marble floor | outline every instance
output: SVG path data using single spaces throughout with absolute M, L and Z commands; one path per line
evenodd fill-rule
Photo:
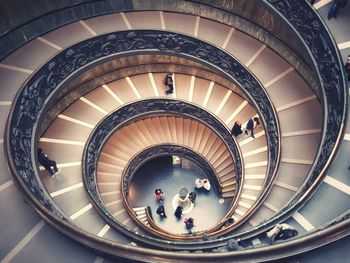
M 219 204 L 219 198 L 216 193 L 212 190 L 208 192 L 198 190 L 194 190 L 194 182 L 196 178 L 207 178 L 206 175 L 197 171 L 186 169 L 179 167 L 173 167 L 171 161 L 163 158 L 157 158 L 148 162 L 139 169 L 132 179 L 129 194 L 129 201 L 132 207 L 150 206 L 154 220 L 160 227 L 169 232 L 179 234 L 188 232 L 183 221 L 186 217 L 190 217 L 194 218 L 194 227 L 191 232 L 204 230 L 216 225 L 226 213 L 231 205 L 232 199 L 226 199 L 223 204 Z M 187 188 L 189 192 L 196 191 L 197 197 L 193 209 L 187 213 L 183 215 L 181 219 L 177 219 L 174 215 L 174 211 L 173 200 L 178 191 L 182 187 Z M 154 198 L 154 189 L 161 188 L 165 194 L 163 202 L 167 218 L 162 219 L 156 214 L 156 210 L 160 203 Z

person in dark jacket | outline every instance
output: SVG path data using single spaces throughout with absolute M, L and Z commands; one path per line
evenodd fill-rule
M 254 130 L 256 126 L 260 126 L 259 118 L 258 117 L 254 117 L 254 118 L 249 120 L 247 123 L 246 130 L 245 129 L 245 133 L 247 136 L 250 130 L 251 133 L 251 137 L 255 138 L 254 134 Z
M 347 60 L 344 66 L 345 66 L 346 76 L 347 74 L 348 83 L 350 80 L 350 55 L 348 55 Z
M 194 227 L 194 219 L 190 217 L 189 218 L 185 218 L 184 222 L 186 226 L 187 229 L 190 229 Z
M 39 164 L 40 164 L 49 172 L 52 177 L 54 177 L 60 173 L 61 169 L 58 169 L 56 162 L 53 160 L 49 159 L 47 155 L 45 155 L 41 148 L 38 148 L 38 160 Z
M 179 220 L 181 218 L 183 210 L 183 207 L 179 206 L 178 205 L 175 211 L 174 214 Z
M 283 229 L 277 233 L 274 239 L 276 241 L 280 240 L 284 240 L 294 237 L 298 235 L 298 231 L 294 229 Z
M 240 121 L 238 120 L 236 120 L 233 127 L 231 132 L 233 136 L 237 137 L 239 135 L 243 133 L 242 130 L 241 126 L 242 126 Z
M 196 193 L 194 192 L 190 192 L 189 195 L 189 199 L 194 205 L 196 198 Z
M 330 19 L 333 17 L 336 19 L 340 8 L 343 4 L 341 0 L 333 0 L 333 2 L 330 8 L 328 13 L 327 18 Z
M 272 229 L 266 233 L 267 237 L 274 241 L 283 240 L 293 237 L 297 235 L 298 235 L 298 231 L 289 225 L 285 223 L 281 224 L 278 224 Z
M 164 81 L 163 81 L 165 86 L 166 86 L 170 89 L 166 91 L 166 94 L 170 94 L 173 93 L 173 88 L 174 90 L 173 84 L 173 80 L 172 75 L 173 74 L 169 73 L 164 77 Z
M 157 208 L 156 212 L 161 218 L 165 217 L 166 218 L 167 217 L 165 213 L 165 210 L 163 205 L 161 205 Z

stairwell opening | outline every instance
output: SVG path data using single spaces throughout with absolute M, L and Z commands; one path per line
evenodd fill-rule
M 185 218 L 192 217 L 195 221 L 195 226 L 190 230 L 194 233 L 197 231 L 203 231 L 214 226 L 222 219 L 229 209 L 231 202 L 220 203 L 220 199 L 213 189 L 207 191 L 204 189 L 195 189 L 195 181 L 197 178 L 211 180 L 201 168 L 201 167 L 194 162 L 186 158 L 174 155 L 166 155 L 151 159 L 143 164 L 131 178 L 129 191 L 128 200 L 132 207 L 136 207 L 149 206 L 151 210 L 154 221 L 163 229 L 169 232 L 179 234 L 184 234 L 189 232 L 184 223 Z M 192 192 L 196 193 L 196 198 L 194 204 L 184 205 L 183 214 L 181 218 L 176 218 L 174 214 L 177 204 L 177 198 L 179 195 L 179 189 L 186 189 L 188 193 Z M 164 193 L 162 201 L 156 199 L 153 192 L 159 187 Z M 164 206 L 167 218 L 156 215 L 156 210 L 160 205 Z

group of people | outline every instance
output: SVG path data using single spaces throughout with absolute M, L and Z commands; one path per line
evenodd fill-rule
M 156 212 L 161 218 L 167 218 L 167 217 L 163 203 L 163 199 L 164 193 L 160 188 L 157 188 L 155 191 L 155 197 L 160 203 L 160 204 L 157 209 Z M 185 218 L 184 222 L 187 229 L 192 229 L 190 228 L 194 227 L 194 219 L 190 217 L 186 218 Z M 174 214 L 176 218 L 181 219 L 183 211 L 183 207 L 181 206 L 177 206 L 177 207 L 175 210 Z M 189 194 L 189 198 L 192 203 L 194 203 L 196 198 L 196 193 L 192 192 Z
M 201 179 L 197 178 L 195 181 L 195 189 L 198 190 L 204 189 L 206 191 L 210 191 L 211 187 L 211 185 L 208 179 Z
M 184 220 L 185 225 L 187 229 L 190 229 L 194 227 L 194 219 L 191 217 L 186 217 Z M 177 219 L 181 219 L 183 210 L 183 207 L 181 206 L 177 206 L 176 211 L 175 209 L 174 215 L 175 215 Z
M 253 119 L 249 119 L 246 126 L 245 133 L 247 135 L 249 135 L 249 132 L 252 138 L 255 138 L 254 131 L 254 130 L 257 126 L 261 126 L 260 122 L 258 117 L 254 117 Z M 242 129 L 242 125 L 240 121 L 241 120 L 236 120 L 233 127 L 231 132 L 233 136 L 237 137 L 238 136 L 243 133 Z
M 154 195 L 157 201 L 160 203 L 156 211 L 156 212 L 160 217 L 161 218 L 167 218 L 167 217 L 163 203 L 163 199 L 165 195 L 162 189 L 158 188 L 154 190 Z M 206 179 L 201 179 L 197 178 L 195 181 L 195 190 L 202 190 L 202 189 L 207 192 L 209 192 L 211 188 L 210 180 Z M 190 230 L 194 225 L 194 219 L 191 217 L 185 217 L 184 221 L 186 228 Z M 174 214 L 177 219 L 181 219 L 182 217 L 183 211 L 183 207 L 179 205 L 175 208 Z M 197 194 L 193 191 L 188 194 L 188 198 L 192 204 L 194 204 L 196 200 Z
M 165 209 L 163 203 L 162 205 L 163 201 L 164 193 L 160 188 L 156 188 L 154 193 L 156 200 L 160 202 L 160 204 L 156 211 L 157 214 L 161 217 L 167 217 L 165 213 Z
M 247 136 L 250 132 L 250 136 L 253 138 L 255 138 L 254 134 L 254 130 L 256 126 L 261 126 L 260 123 L 259 118 L 257 117 L 253 117 L 255 118 L 249 120 L 247 123 L 245 131 L 245 133 Z M 172 76 L 172 73 L 167 73 L 164 77 L 162 82 L 168 89 L 165 94 L 169 94 L 173 93 L 174 89 L 173 83 L 174 83 Z M 238 120 L 236 120 L 232 129 L 232 135 L 234 135 L 236 137 L 244 132 L 242 130 L 242 125 L 240 121 Z

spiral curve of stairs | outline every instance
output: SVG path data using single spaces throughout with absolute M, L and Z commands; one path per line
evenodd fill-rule
M 271 128 L 269 122 L 260 114 L 265 105 L 257 105 L 250 96 L 240 90 L 241 83 L 231 83 L 218 70 L 198 61 L 192 64 L 174 52 L 174 61 L 169 54 L 158 54 L 158 65 L 147 63 L 148 54 L 131 57 L 138 63 L 137 67 L 123 65 L 127 59 L 121 57 L 105 62 L 104 67 L 119 65 L 122 70 L 104 71 L 96 66 L 79 85 L 55 94 L 63 97 L 46 108 L 48 115 L 43 117 L 38 138 L 22 135 L 15 138 L 9 135 L 14 133 L 2 120 L 0 141 L 5 147 L 1 152 L 2 174 L 0 184 L 1 206 L 4 222 L 14 222 L 17 227 L 2 227 L 1 236 L 0 251 L 0 262 L 45 262 L 59 260 L 54 256 L 66 250 L 75 250 L 67 261 L 108 262 L 110 255 L 119 262 L 130 259 L 149 262 L 200 261 L 214 262 L 221 259 L 227 262 L 239 260 L 234 253 L 238 252 L 247 257 L 243 260 L 270 260 L 298 254 L 302 251 L 287 248 L 318 231 L 330 230 L 334 221 L 341 225 L 348 211 L 349 187 L 346 158 L 348 145 L 347 122 L 343 123 L 337 142 L 338 154 L 331 154 L 328 171 L 311 183 L 313 169 L 320 156 L 325 126 L 323 98 L 314 82 L 301 73 L 307 62 L 301 60 L 300 65 L 291 59 L 285 59 L 273 43 L 255 38 L 243 30 L 241 25 L 236 27 L 205 16 L 165 9 L 149 11 L 148 0 L 145 6 L 125 11 L 123 6 L 119 11 L 76 21 L 39 36 L 15 50 L 0 62 L 0 76 L 2 83 L 0 98 L 0 114 L 10 123 L 11 115 L 20 94 L 26 88 L 25 84 L 40 68 L 57 55 L 68 54 L 73 45 L 113 32 L 136 32 L 140 30 L 160 30 L 174 35 L 179 34 L 191 36 L 226 52 L 246 68 L 264 89 L 276 115 L 280 147 L 277 167 L 270 181 L 270 164 L 271 150 L 267 129 Z M 171 236 L 153 221 L 147 206 L 127 208 L 127 197 L 123 195 L 122 178 L 131 160 L 145 149 L 161 145 L 174 145 L 189 149 L 203 158 L 213 170 L 220 188 L 218 199 L 232 202 L 232 206 L 208 233 L 189 234 L 189 238 Z M 241 176 L 237 177 L 234 157 L 223 137 L 201 120 L 191 116 L 153 113 L 148 117 L 138 117 L 119 128 L 101 145 L 95 178 L 96 190 L 108 213 L 114 216 L 117 226 L 113 226 L 100 213 L 84 181 L 86 162 L 82 156 L 91 144 L 91 136 L 106 118 L 131 105 L 147 100 L 167 100 L 183 102 L 204 111 L 224 128 L 223 133 L 229 134 L 236 120 L 240 120 L 244 129 L 249 119 L 259 116 L 264 125 L 255 129 L 255 139 L 243 134 L 229 140 L 239 149 L 242 166 Z M 57 162 L 61 174 L 52 179 L 36 161 L 34 148 L 30 157 L 35 160 L 41 187 L 40 194 L 47 192 L 58 212 L 46 213 L 39 201 L 33 201 L 28 190 L 24 196 L 26 202 L 31 203 L 43 220 L 26 204 L 21 201 L 21 195 L 15 186 L 22 190 L 24 184 L 10 174 L 14 172 L 12 160 L 7 160 L 10 170 L 6 168 L 5 160 L 12 141 L 17 140 L 25 145 L 28 138 Z M 265 229 L 271 229 L 270 220 L 287 223 L 299 231 L 299 235 L 288 243 L 283 254 L 280 248 L 284 243 L 271 244 L 266 240 Z M 173 73 L 175 93 L 167 95 L 162 79 L 168 71 Z M 238 238 L 244 240 L 237 251 L 231 251 L 228 241 Z M 46 256 L 40 259 L 36 254 L 39 246 L 43 246 L 51 241 Z M 248 257 L 247 253 L 267 249 L 261 258 Z M 74 230 L 79 237 L 75 240 L 86 246 L 86 248 L 66 238 L 61 232 L 74 239 Z M 230 227 L 222 227 L 229 216 L 235 221 Z M 31 119 L 30 108 L 23 111 L 27 118 Z M 196 4 L 215 9 L 204 2 Z M 296 203 L 301 204 L 295 211 L 291 207 Z M 152 226 L 159 234 L 152 235 Z M 323 209 L 325 203 L 329 204 L 328 210 Z M 100 252 L 96 256 L 91 247 Z M 320 12 L 324 17 L 320 0 Z M 27 93 L 27 97 L 39 95 Z M 294 200 L 302 193 L 299 201 Z M 18 175 L 27 178 L 25 174 Z

